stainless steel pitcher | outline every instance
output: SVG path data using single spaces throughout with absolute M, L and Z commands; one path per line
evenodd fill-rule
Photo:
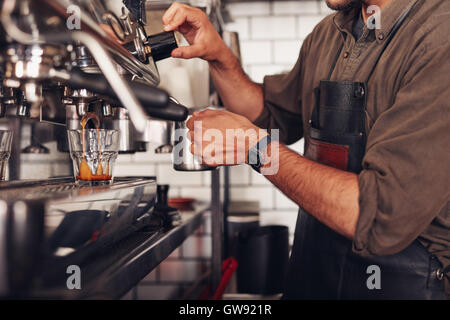
M 189 115 L 186 121 L 181 121 L 175 122 L 174 142 L 173 157 L 173 166 L 175 170 L 180 171 L 203 171 L 216 169 L 216 167 L 212 167 L 202 163 L 200 159 L 196 156 L 191 153 L 190 148 L 191 143 L 188 137 L 188 133 L 189 129 L 186 127 L 186 123 L 190 118 L 194 111 L 200 111 L 206 109 L 204 108 L 200 109 L 189 109 Z

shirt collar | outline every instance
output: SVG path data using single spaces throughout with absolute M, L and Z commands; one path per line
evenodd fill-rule
M 404 12 L 418 0 L 392 0 L 381 12 L 381 29 L 375 29 L 375 35 L 378 42 L 384 41 L 390 33 L 397 22 L 401 17 Z M 355 8 L 345 11 L 340 11 L 336 13 L 333 20 L 337 28 L 342 32 L 351 33 L 353 22 L 360 13 L 362 9 L 360 8 Z M 367 26 L 363 27 L 367 29 Z

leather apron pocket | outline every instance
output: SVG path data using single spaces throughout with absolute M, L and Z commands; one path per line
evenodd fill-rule
M 305 156 L 309 159 L 339 169 L 359 173 L 361 170 L 361 164 L 365 151 L 365 144 L 366 140 L 365 131 L 365 97 L 366 87 L 365 83 L 357 82 L 339 82 L 326 80 L 320 82 L 319 88 L 315 88 L 316 104 L 311 117 L 309 129 L 309 135 L 307 138 Z
M 309 136 L 306 143 L 306 150 L 305 155 L 308 159 L 339 169 L 359 173 L 362 169 L 361 163 L 365 152 L 365 137 L 364 133 L 356 134 L 329 132 L 325 130 L 321 130 L 310 126 Z

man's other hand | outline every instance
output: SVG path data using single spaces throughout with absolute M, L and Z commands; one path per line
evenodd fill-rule
M 191 152 L 195 155 L 201 158 L 202 162 L 210 166 L 231 165 L 236 165 L 246 163 L 248 158 L 248 150 L 255 145 L 263 137 L 268 134 L 267 131 L 260 129 L 243 116 L 224 110 L 206 110 L 201 112 L 195 112 L 193 116 L 188 120 L 187 125 L 189 132 L 188 136 L 191 141 Z
M 200 9 L 191 7 L 187 5 L 174 2 L 165 13 L 162 20 L 166 32 L 176 30 L 183 34 L 190 45 L 177 48 L 172 51 L 172 57 L 188 59 L 198 57 L 211 62 L 220 61 L 222 56 L 229 54 L 228 49 L 218 33 L 208 19 L 205 13 Z

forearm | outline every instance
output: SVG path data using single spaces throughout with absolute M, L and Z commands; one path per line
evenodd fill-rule
M 266 178 L 270 181 L 292 200 L 320 221 L 338 233 L 353 240 L 359 215 L 359 193 L 358 178 L 356 174 L 340 170 L 311 161 L 288 149 L 285 145 L 279 144 L 279 169 L 277 173 L 273 175 L 267 175 Z
M 210 70 L 214 84 L 226 108 L 230 111 L 241 115 L 253 122 L 261 113 L 263 109 L 263 94 L 262 87 L 258 84 L 250 80 L 243 70 L 235 56 L 229 50 L 224 54 L 224 58 L 219 62 L 218 61 L 210 62 Z

